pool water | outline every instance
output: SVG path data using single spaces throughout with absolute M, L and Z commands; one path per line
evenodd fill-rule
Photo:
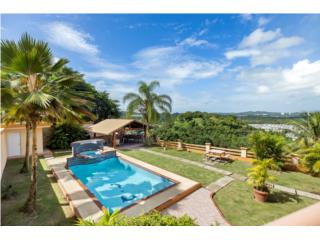
M 121 209 L 162 190 L 174 184 L 175 183 L 166 178 L 160 176 L 116 157 L 113 157 L 97 163 L 71 166 L 70 169 L 73 173 L 95 196 L 102 204 L 112 212 L 117 209 Z

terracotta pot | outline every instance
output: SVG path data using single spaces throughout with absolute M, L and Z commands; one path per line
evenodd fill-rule
M 254 193 L 254 197 L 256 201 L 261 202 L 266 202 L 269 194 L 269 192 L 257 190 L 256 188 L 253 189 Z

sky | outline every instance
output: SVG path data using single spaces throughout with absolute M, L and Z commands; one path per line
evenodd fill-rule
M 70 60 L 69 66 L 85 75 L 85 80 L 95 86 L 98 90 L 110 93 L 111 98 L 119 100 L 122 111 L 126 108 L 121 99 L 128 92 L 137 91 L 137 81 L 160 81 L 160 87 L 157 92 L 171 96 L 173 103 L 173 112 L 197 111 L 218 112 L 265 111 L 288 112 L 320 110 L 320 15 L 250 14 L 104 14 L 6 14 L 1 16 L 1 39 L 18 40 L 23 32 L 27 32 L 35 38 L 48 42 L 55 59 L 66 58 Z

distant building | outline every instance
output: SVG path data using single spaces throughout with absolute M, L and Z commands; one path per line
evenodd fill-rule
M 248 124 L 251 126 L 258 129 L 262 129 L 266 131 L 281 133 L 284 133 L 286 137 L 290 138 L 294 140 L 298 138 L 297 137 L 295 133 L 297 132 L 297 130 L 295 126 L 287 124 Z

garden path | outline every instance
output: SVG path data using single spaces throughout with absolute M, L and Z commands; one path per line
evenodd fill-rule
M 216 225 L 221 226 L 225 226 L 230 225 L 224 218 L 215 204 L 212 199 L 212 192 L 205 188 L 201 188 L 174 204 L 162 211 L 162 213 L 167 214 L 173 215 L 179 217 L 185 214 L 196 220 L 199 225 L 204 226 Z

